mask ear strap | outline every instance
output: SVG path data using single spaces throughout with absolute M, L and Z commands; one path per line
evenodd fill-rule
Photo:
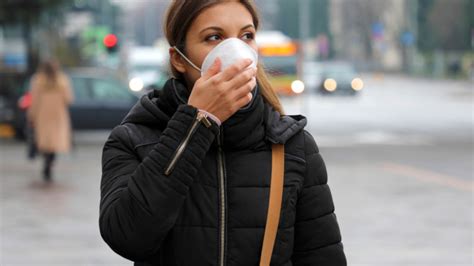
M 187 62 L 194 68 L 198 71 L 201 72 L 201 69 L 198 67 L 187 58 L 176 46 L 171 47 L 183 58 L 184 58 L 186 62 Z

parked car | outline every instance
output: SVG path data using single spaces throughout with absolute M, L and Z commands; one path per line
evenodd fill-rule
M 350 63 L 342 62 L 308 62 L 304 64 L 304 74 L 305 84 L 308 88 L 308 90 L 325 95 L 334 94 L 340 94 L 355 95 L 363 89 L 364 85 L 363 81 L 356 72 L 354 67 Z
M 16 101 L 18 97 L 18 92 L 15 90 L 18 88 L 24 83 L 25 77 L 25 73 L 13 72 L 2 72 L 0 75 L 0 138 L 9 138 L 15 135 L 15 131 L 13 126 L 16 118 L 17 110 L 16 105 Z
M 125 116 L 138 99 L 119 78 L 108 71 L 94 68 L 90 69 L 85 68 L 81 69 L 73 69 L 66 72 L 70 78 L 74 96 L 74 101 L 70 108 L 71 123 L 74 130 L 82 130 L 111 129 L 120 123 Z M 26 116 L 23 110 L 17 114 L 15 128 L 18 136 L 22 136 L 25 128 Z M 29 81 L 22 97 L 19 101 L 19 106 L 23 98 L 27 96 L 29 85 Z
M 13 128 L 11 124 L 14 119 L 15 111 L 15 107 L 11 100 L 6 96 L 4 95 L 0 95 L 0 138 L 5 137 L 9 138 L 10 137 L 14 136 L 15 133 Z

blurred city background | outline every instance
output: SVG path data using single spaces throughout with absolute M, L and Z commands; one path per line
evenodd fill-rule
M 262 27 L 257 35 L 259 59 L 266 67 L 275 90 L 280 94 L 287 114 L 304 114 L 308 119 L 307 129 L 313 134 L 325 159 L 349 265 L 473 265 L 474 242 L 473 213 L 473 183 L 474 17 L 474 0 L 256 0 L 262 16 Z M 159 90 L 169 77 L 168 46 L 161 33 L 164 14 L 170 0 L 1 0 L 0 8 L 0 265 L 132 265 L 110 250 L 100 238 L 98 223 L 101 148 L 109 132 L 123 117 L 140 96 L 150 90 Z M 30 79 L 41 61 L 56 58 L 71 80 L 75 99 L 70 108 L 74 147 L 71 153 L 58 158 L 53 183 L 45 184 L 41 177 L 41 159 L 29 160 L 28 147 L 29 134 L 24 111 L 28 108 Z

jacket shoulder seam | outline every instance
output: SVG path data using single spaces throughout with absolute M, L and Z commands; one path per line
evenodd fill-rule
M 285 156 L 292 159 L 300 162 L 306 164 L 306 160 L 303 158 L 302 158 L 299 156 L 289 153 L 286 153 L 285 151 Z
M 125 131 L 127 136 L 126 136 L 128 143 L 129 147 L 133 149 L 130 149 L 134 151 L 134 145 L 130 136 L 130 132 L 128 131 L 132 130 L 127 125 L 126 123 L 122 125 L 120 125 L 124 127 Z
M 134 145 L 134 150 L 135 150 L 141 147 L 151 145 L 156 144 L 160 141 L 156 140 L 158 141 L 152 141 L 144 143 L 142 143 Z

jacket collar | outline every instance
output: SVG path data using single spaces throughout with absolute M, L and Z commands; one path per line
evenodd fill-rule
M 300 115 L 294 116 L 282 116 L 269 105 L 264 100 L 258 87 L 253 91 L 254 96 L 251 102 L 246 106 L 237 112 L 222 124 L 221 131 L 225 150 L 240 150 L 249 149 L 254 150 L 259 149 L 265 146 L 265 142 L 284 144 L 287 140 L 304 128 L 306 124 L 306 118 Z M 153 91 L 143 96 L 126 117 L 122 123 L 129 123 L 152 124 L 156 126 L 165 127 L 167 123 L 181 104 L 186 104 L 191 91 L 179 80 L 175 79 L 171 79 L 167 81 L 162 90 L 158 91 Z

